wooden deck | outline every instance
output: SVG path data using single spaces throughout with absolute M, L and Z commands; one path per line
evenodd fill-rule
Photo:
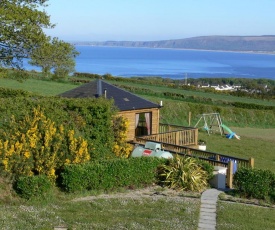
M 160 129 L 161 133 L 143 136 L 136 137 L 132 143 L 133 144 L 145 145 L 146 142 L 149 141 L 157 142 L 162 144 L 162 148 L 174 154 L 185 156 L 194 157 L 208 162 L 214 166 L 221 166 L 227 168 L 227 176 L 226 174 L 227 182 L 227 187 L 232 188 L 233 186 L 233 175 L 236 170 L 241 167 L 254 167 L 254 158 L 247 159 L 239 158 L 223 154 L 200 150 L 196 148 L 198 144 L 198 129 L 196 128 L 185 127 L 179 126 L 160 124 Z
M 198 143 L 198 129 L 196 128 L 187 127 L 171 125 L 164 124 L 160 124 L 159 127 L 159 132 L 158 134 L 146 135 L 137 137 L 135 138 L 140 138 L 145 139 L 149 141 L 159 142 L 163 143 L 167 143 L 175 145 L 186 146 L 196 146 Z

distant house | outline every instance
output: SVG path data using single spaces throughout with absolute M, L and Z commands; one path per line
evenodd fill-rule
M 129 120 L 128 140 L 133 140 L 135 136 L 146 135 L 154 134 L 159 132 L 159 110 L 161 106 L 155 103 L 149 101 L 106 82 L 101 80 L 96 80 L 89 83 L 80 86 L 76 88 L 66 92 L 60 94 L 60 96 L 70 98 L 93 98 L 104 97 L 107 99 L 113 99 L 115 105 L 119 110 L 119 114 Z
M 201 88 L 209 88 L 211 86 L 208 84 L 203 84 L 202 83 Z
M 211 88 L 216 88 L 214 89 L 219 88 L 219 84 L 215 84 L 211 85 Z
M 243 86 L 239 85 L 234 85 L 234 87 L 233 85 L 234 89 L 239 89 Z

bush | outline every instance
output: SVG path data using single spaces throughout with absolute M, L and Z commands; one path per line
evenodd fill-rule
M 147 185 L 151 185 L 156 182 L 156 170 L 158 165 L 162 164 L 165 160 L 157 158 L 149 157 L 143 157 L 139 158 L 119 159 L 106 160 L 88 163 L 77 165 L 66 165 L 62 174 L 61 175 L 62 184 L 66 192 L 74 192 L 84 190 L 106 190 L 115 189 L 121 187 L 141 187 Z
M 52 121 L 45 116 L 42 110 L 38 107 L 37 109 L 33 109 L 33 114 L 26 116 L 21 120 L 16 120 L 12 117 L 8 128 L 4 133 L 0 132 L 3 139 L 0 139 L 0 157 L 2 169 L 15 177 L 21 176 L 46 175 L 54 181 L 56 178 L 56 170 L 59 170 L 64 164 L 71 163 L 82 163 L 90 160 L 90 156 L 88 152 L 87 141 L 81 137 L 75 137 L 75 130 L 66 130 L 61 124 L 59 127 Z
M 3 98 L 0 97 L 0 111 L 1 115 L 0 120 L 0 139 L 5 139 L 2 134 L 4 132 L 10 129 L 9 125 L 12 115 L 16 121 L 21 120 L 26 116 L 30 116 L 34 108 L 40 107 L 44 111 L 44 115 L 58 126 L 62 125 L 67 129 L 75 131 L 76 136 L 81 136 L 88 141 L 88 151 L 92 159 L 104 158 L 113 156 L 112 150 L 114 143 L 114 134 L 112 128 L 112 119 L 116 111 L 113 106 L 113 101 L 107 100 L 103 98 L 83 98 L 79 99 L 69 98 L 33 96 L 27 97 L 29 96 L 13 96 L 15 97 Z
M 242 197 L 248 198 L 265 199 L 274 196 L 275 192 L 274 194 L 275 188 L 274 189 L 275 181 L 275 174 L 273 173 L 269 170 L 255 169 L 247 168 L 241 168 L 235 173 L 233 182 L 235 187 Z
M 28 92 L 23 90 L 17 89 L 17 90 L 5 88 L 0 87 L 0 97 L 3 98 L 7 98 L 22 97 L 35 96 L 35 94 L 33 93 Z
M 49 193 L 51 191 L 52 187 L 52 185 L 49 179 L 44 175 L 39 175 L 35 176 L 29 176 L 19 177 L 14 186 L 16 192 L 22 197 L 26 199 L 29 199 L 33 197 L 42 197 Z
M 201 168 L 205 171 L 206 171 L 208 176 L 207 175 L 208 180 L 207 178 L 208 181 L 213 178 L 214 174 L 213 175 L 214 170 L 214 166 L 207 162 L 202 160 L 198 160 L 197 162 Z
M 177 157 L 169 162 L 158 167 L 158 177 L 162 185 L 167 186 L 170 188 L 188 191 L 201 191 L 205 189 L 208 183 L 207 182 L 208 178 L 208 174 L 198 163 L 196 159 L 188 157 Z
M 130 155 L 133 149 L 133 145 L 127 143 L 127 136 L 129 125 L 128 119 L 125 118 L 121 116 L 118 116 L 113 119 L 113 129 L 115 138 L 114 143 L 113 150 L 114 154 L 118 157 L 124 158 L 128 158 Z

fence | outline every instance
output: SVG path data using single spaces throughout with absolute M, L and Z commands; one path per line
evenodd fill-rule
M 233 175 L 237 168 L 242 167 L 254 167 L 254 160 L 253 158 L 247 159 L 239 158 L 223 154 L 200 150 L 195 148 L 192 148 L 187 146 L 183 146 L 172 143 L 161 141 L 157 141 L 153 139 L 155 138 L 149 139 L 147 139 L 143 137 L 136 137 L 133 143 L 131 144 L 136 144 L 145 145 L 145 144 L 148 140 L 161 143 L 163 149 L 168 151 L 172 153 L 173 154 L 182 155 L 197 158 L 208 162 L 214 166 L 219 166 L 226 167 L 227 169 L 227 186 L 230 188 L 234 187 L 233 186 Z
M 137 137 L 137 138 L 141 138 L 150 141 L 165 143 L 174 144 L 172 145 L 191 146 L 196 146 L 198 142 L 198 129 L 194 128 L 179 126 L 163 124 L 159 124 L 159 133 L 157 134 L 146 135 Z

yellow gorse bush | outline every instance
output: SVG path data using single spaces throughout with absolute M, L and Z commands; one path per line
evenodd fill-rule
M 38 107 L 33 109 L 33 113 L 31 115 L 27 115 L 20 121 L 16 121 L 14 117 L 11 118 L 10 129 L 9 131 L 3 133 L 4 138 L 0 140 L 0 162 L 4 171 L 8 172 L 15 176 L 23 175 L 27 176 L 36 175 L 46 175 L 54 181 L 56 178 L 56 170 L 61 168 L 63 165 L 71 163 L 82 163 L 90 160 L 90 156 L 88 152 L 88 142 L 81 137 L 76 137 L 74 130 L 66 131 L 62 125 L 58 126 L 44 115 L 42 110 Z
M 113 150 L 114 154 L 119 157 L 124 158 L 128 158 L 132 150 L 132 144 L 131 146 L 128 142 L 127 144 L 127 134 L 129 126 L 129 122 L 126 118 L 122 117 L 117 117 L 114 122 L 115 142 L 114 140 Z

